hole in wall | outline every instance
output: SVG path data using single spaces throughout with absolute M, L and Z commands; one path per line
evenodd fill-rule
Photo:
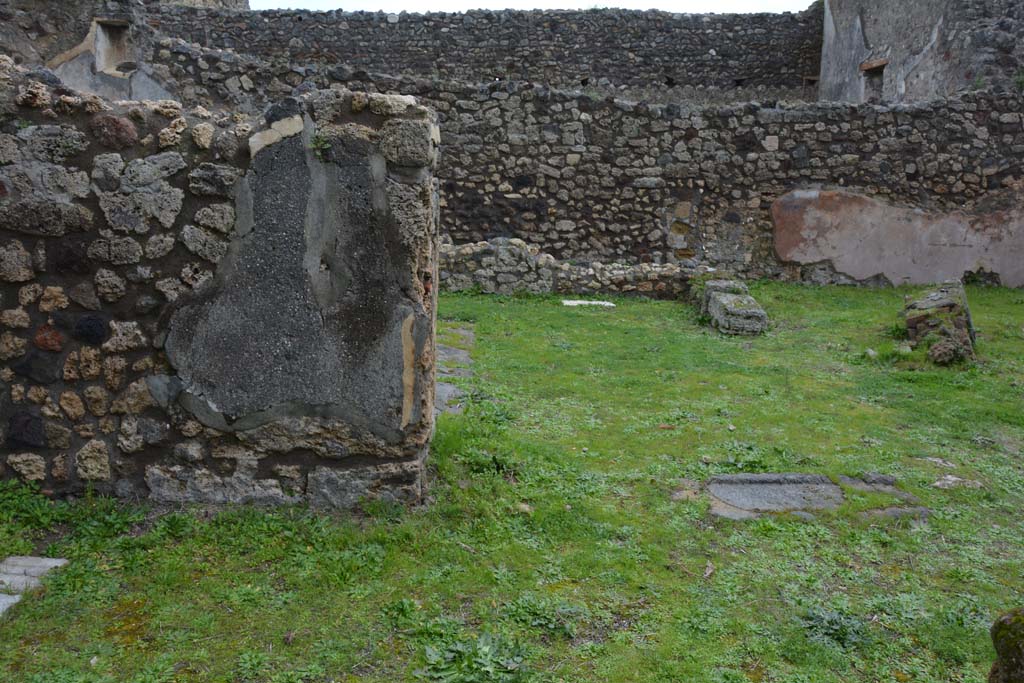
M 869 103 L 881 103 L 884 90 L 884 67 L 864 72 L 865 82 L 865 101 Z
M 589 78 L 582 78 L 580 81 L 580 85 L 586 88 L 589 84 Z
M 96 71 L 116 75 L 123 75 L 134 68 L 127 70 L 122 70 L 120 66 L 134 64 L 129 37 L 131 28 L 126 24 L 113 22 L 98 22 L 95 36 L 94 51 Z
M 673 87 L 676 85 L 676 81 L 673 77 L 669 76 L 667 76 L 664 82 L 665 86 L 669 87 Z
M 877 104 L 882 102 L 884 93 L 884 71 L 889 62 L 889 59 L 879 59 L 863 63 L 860 68 L 864 79 L 864 102 Z

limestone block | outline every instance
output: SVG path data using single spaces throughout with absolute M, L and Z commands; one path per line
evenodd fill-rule
M 710 302 L 713 295 L 717 293 L 723 293 L 744 295 L 749 293 L 747 286 L 742 282 L 735 280 L 710 280 L 704 284 L 700 307 L 701 315 L 705 316 L 709 315 Z
M 35 278 L 31 254 L 19 240 L 13 240 L 4 244 L 0 244 L 0 280 L 7 282 L 24 282 Z
M 111 475 L 109 457 L 109 448 L 105 442 L 95 439 L 85 444 L 76 454 L 75 458 L 78 475 L 81 479 L 91 481 L 104 481 L 109 480 Z
M 41 456 L 30 453 L 20 453 L 7 456 L 7 465 L 23 479 L 26 481 L 40 481 L 45 479 L 45 461 Z

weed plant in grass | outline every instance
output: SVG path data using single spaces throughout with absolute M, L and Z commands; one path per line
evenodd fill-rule
M 71 503 L 52 503 L 19 485 L 0 483 L 0 544 L 4 554 L 40 552 L 73 560 L 0 621 L 0 680 L 14 683 L 424 681 L 460 683 L 528 681 L 843 683 L 885 681 L 982 683 L 992 658 L 986 627 L 1024 594 L 1024 549 L 1019 512 L 1024 502 L 1024 296 L 1015 290 L 970 288 L 980 361 L 948 370 L 927 366 L 923 351 L 900 354 L 893 319 L 909 291 L 818 288 L 765 282 L 751 288 L 774 322 L 769 335 L 752 339 L 723 337 L 699 325 L 690 306 L 617 298 L 615 309 L 565 308 L 552 298 L 441 297 L 442 337 L 458 345 L 454 327 L 474 326 L 474 377 L 457 380 L 470 395 L 464 415 L 442 415 L 433 446 L 430 502 L 414 509 L 372 503 L 356 516 L 325 516 L 302 509 L 184 509 L 162 514 L 93 496 Z M 864 516 L 863 510 L 899 504 L 885 495 L 848 490 L 844 506 L 807 522 L 783 515 L 738 523 L 711 517 L 703 500 L 672 500 L 680 479 L 756 471 L 798 471 L 830 475 L 889 474 L 933 512 L 926 524 Z M 940 490 L 931 485 L 945 473 L 979 481 L 984 488 Z

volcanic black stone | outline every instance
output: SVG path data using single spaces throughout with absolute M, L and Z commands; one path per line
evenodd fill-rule
M 60 378 L 62 367 L 61 354 L 36 350 L 32 350 L 20 360 L 10 366 L 15 373 L 39 384 L 52 384 Z
M 268 125 L 272 124 L 277 121 L 285 119 L 302 113 L 302 108 L 298 100 L 293 97 L 288 97 L 271 105 L 263 115 Z
M 9 419 L 7 441 L 9 445 L 14 447 L 45 448 L 47 444 L 46 440 L 43 420 L 41 416 L 28 410 L 21 410 L 12 414 Z
M 35 80 L 50 86 L 57 86 L 62 85 L 62 80 L 53 72 L 48 69 L 41 67 L 39 67 L 32 70 L 27 74 L 28 78 Z
M 102 316 L 91 314 L 80 317 L 77 321 L 72 332 L 73 338 L 87 344 L 95 346 L 100 344 L 106 340 L 108 332 L 108 326 L 106 321 Z
M 50 269 L 58 273 L 77 273 L 82 274 L 89 271 L 89 263 L 87 257 L 87 247 L 85 241 L 72 239 L 59 241 L 47 247 L 47 253 Z

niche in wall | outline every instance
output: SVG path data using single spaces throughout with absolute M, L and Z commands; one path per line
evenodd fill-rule
M 884 71 L 889 62 L 889 59 L 880 59 L 863 63 L 860 68 L 864 79 L 864 102 L 871 103 L 877 104 L 882 102 L 884 91 Z
M 130 26 L 125 22 L 98 20 L 96 26 L 94 50 L 95 66 L 97 72 L 119 75 L 123 75 L 127 72 L 134 70 L 134 59 L 130 41 Z

